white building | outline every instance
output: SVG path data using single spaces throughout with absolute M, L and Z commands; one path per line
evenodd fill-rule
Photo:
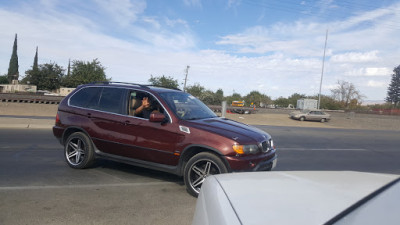
M 298 99 L 297 102 L 297 107 L 295 108 L 303 110 L 307 109 L 314 110 L 312 109 L 317 109 L 318 105 L 318 100 L 312 99 Z
M 36 85 L 28 85 L 18 84 L 18 80 L 13 80 L 12 84 L 1 84 L 0 87 L 0 93 L 8 93 L 25 92 L 31 92 L 35 93 L 37 90 L 37 89 Z
M 62 87 L 58 89 L 57 92 L 60 96 L 66 96 L 74 90 L 76 89 L 74 88 L 66 88 Z

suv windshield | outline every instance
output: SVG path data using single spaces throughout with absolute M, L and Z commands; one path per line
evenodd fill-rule
M 163 93 L 160 93 L 161 97 L 165 100 L 171 109 L 179 119 L 188 120 L 203 119 L 208 118 L 217 117 L 215 113 L 211 110 L 202 102 L 193 96 L 187 93 L 175 92 L 167 92 Z

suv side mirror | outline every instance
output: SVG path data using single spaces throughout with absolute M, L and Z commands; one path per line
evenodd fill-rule
M 149 121 L 152 122 L 161 122 L 165 121 L 165 117 L 166 118 L 164 114 L 162 113 L 156 112 L 154 112 L 150 114 L 150 116 Z

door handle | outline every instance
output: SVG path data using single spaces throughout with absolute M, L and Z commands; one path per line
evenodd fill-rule
M 90 118 L 92 117 L 91 113 L 87 113 L 87 117 Z
M 129 119 L 128 121 L 127 119 L 126 122 L 125 120 L 123 124 L 125 125 L 129 125 L 130 123 Z

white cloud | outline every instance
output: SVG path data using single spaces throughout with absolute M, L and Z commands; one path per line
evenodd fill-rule
M 377 56 L 378 52 L 377 50 L 373 50 L 375 51 L 365 52 L 367 53 L 353 52 L 349 52 L 342 54 L 338 54 L 331 56 L 330 61 L 337 63 L 355 63 L 374 62 L 375 62 L 381 59 Z
M 391 69 L 386 68 L 382 67 L 384 68 L 374 68 L 370 67 L 372 68 L 366 68 L 365 75 L 368 76 L 385 76 L 389 75 L 391 71 L 389 70 Z
M 171 27 L 175 27 L 180 25 L 186 28 L 190 28 L 189 27 L 188 23 L 184 20 L 180 19 L 170 19 L 166 18 L 165 22 L 167 26 Z
M 231 7 L 236 7 L 240 5 L 241 4 L 241 0 L 228 0 L 228 5 L 229 9 Z
M 334 0 L 320 0 L 317 4 L 320 8 L 320 13 L 325 13 L 325 11 L 329 10 L 327 9 L 338 8 L 338 7 L 335 3 L 334 5 Z
M 53 61 L 66 68 L 69 59 L 91 60 L 97 57 L 106 68 L 107 75 L 118 81 L 146 83 L 151 74 L 156 76 L 163 75 L 173 76 L 182 83 L 186 66 L 190 65 L 188 85 L 198 83 L 214 91 L 222 87 L 226 96 L 232 94 L 233 90 L 242 94 L 246 94 L 253 90 L 257 90 L 274 98 L 281 96 L 288 96 L 296 92 L 311 95 L 318 93 L 320 81 L 326 27 L 330 27 L 328 40 L 327 59 L 325 66 L 322 90 L 323 94 L 330 94 L 330 90 L 336 85 L 337 80 L 344 80 L 354 83 L 368 99 L 383 99 L 386 95 L 386 88 L 390 79 L 391 69 L 399 63 L 399 50 L 396 37 L 400 36 L 400 31 L 382 26 L 378 26 L 380 18 L 393 20 L 398 17 L 392 13 L 400 8 L 391 6 L 391 12 L 380 10 L 359 15 L 337 23 L 321 23 L 302 21 L 275 24 L 269 27 L 255 26 L 238 33 L 224 36 L 215 41 L 221 50 L 201 49 L 197 44 L 198 38 L 191 32 L 189 23 L 180 19 L 167 19 L 145 14 L 146 5 L 135 5 L 135 1 L 124 1 L 122 5 L 132 11 L 123 9 L 119 6 L 112 6 L 108 11 L 104 8 L 113 1 L 108 1 L 100 4 L 105 13 L 101 21 L 92 20 L 83 13 L 59 12 L 54 5 L 46 3 L 50 9 L 42 12 L 0 10 L 0 74 L 7 72 L 8 64 L 11 54 L 14 33 L 18 33 L 18 52 L 20 63 L 20 75 L 32 65 L 36 46 L 39 46 L 39 64 Z M 102 22 L 109 20 L 113 22 L 127 19 L 120 23 L 128 29 L 122 29 L 123 37 L 114 36 L 103 27 Z M 356 26 L 366 21 L 373 21 L 376 26 Z M 201 1 L 186 1 L 191 4 L 201 4 Z
M 350 76 L 368 77 L 373 76 L 386 76 L 390 75 L 390 69 L 388 68 L 383 67 L 381 68 L 371 67 L 367 67 L 365 68 L 359 68 L 357 69 L 355 68 L 351 70 L 346 71 L 345 75 Z
M 369 80 L 367 84 L 368 87 L 386 87 L 389 85 L 385 82 L 372 80 Z
M 321 86 L 324 88 L 322 89 L 329 90 L 335 89 L 339 86 L 336 84 L 328 84 L 330 85 L 325 85 Z
M 201 0 L 183 0 L 184 4 L 188 6 L 200 7 L 200 8 L 202 7 Z
M 126 26 L 137 21 L 139 14 L 142 14 L 146 7 L 146 2 L 143 0 L 94 0 L 98 5 L 103 12 L 108 14 L 111 18 L 117 22 L 117 25 L 121 25 Z
M 279 23 L 269 27 L 255 26 L 235 34 L 231 34 L 221 37 L 215 44 L 228 47 L 240 55 L 249 53 L 261 55 L 271 54 L 270 62 L 265 63 L 281 62 L 275 64 L 275 73 L 281 75 L 283 80 L 290 84 L 292 80 L 287 80 L 287 71 L 298 70 L 298 76 L 303 76 L 309 83 L 296 79 L 298 85 L 312 88 L 307 92 L 313 94 L 319 87 L 319 80 L 321 72 L 323 48 L 325 39 L 325 29 L 329 29 L 324 76 L 322 88 L 328 95 L 338 80 L 344 80 L 354 83 L 367 98 L 376 99 L 383 99 L 386 94 L 387 78 L 393 66 L 398 65 L 399 55 L 398 41 L 395 37 L 400 35 L 400 30 L 389 26 L 390 21 L 400 21 L 400 4 L 395 4 L 386 8 L 382 8 L 359 14 L 337 22 L 319 23 L 304 21 L 299 21 L 291 23 Z M 368 89 L 365 81 L 366 77 L 374 77 L 374 82 L 369 82 Z M 278 85 L 282 88 L 291 87 L 296 88 L 294 84 L 289 85 Z M 325 5 L 335 6 L 332 1 L 327 1 Z M 289 63 L 282 63 L 281 59 L 286 59 Z M 300 66 L 294 66 L 297 59 Z M 298 88 L 304 90 L 302 86 Z M 311 79 L 308 77 L 312 74 Z
M 142 20 L 145 23 L 150 24 L 153 28 L 158 29 L 162 28 L 161 27 L 161 24 L 153 17 L 143 17 Z

